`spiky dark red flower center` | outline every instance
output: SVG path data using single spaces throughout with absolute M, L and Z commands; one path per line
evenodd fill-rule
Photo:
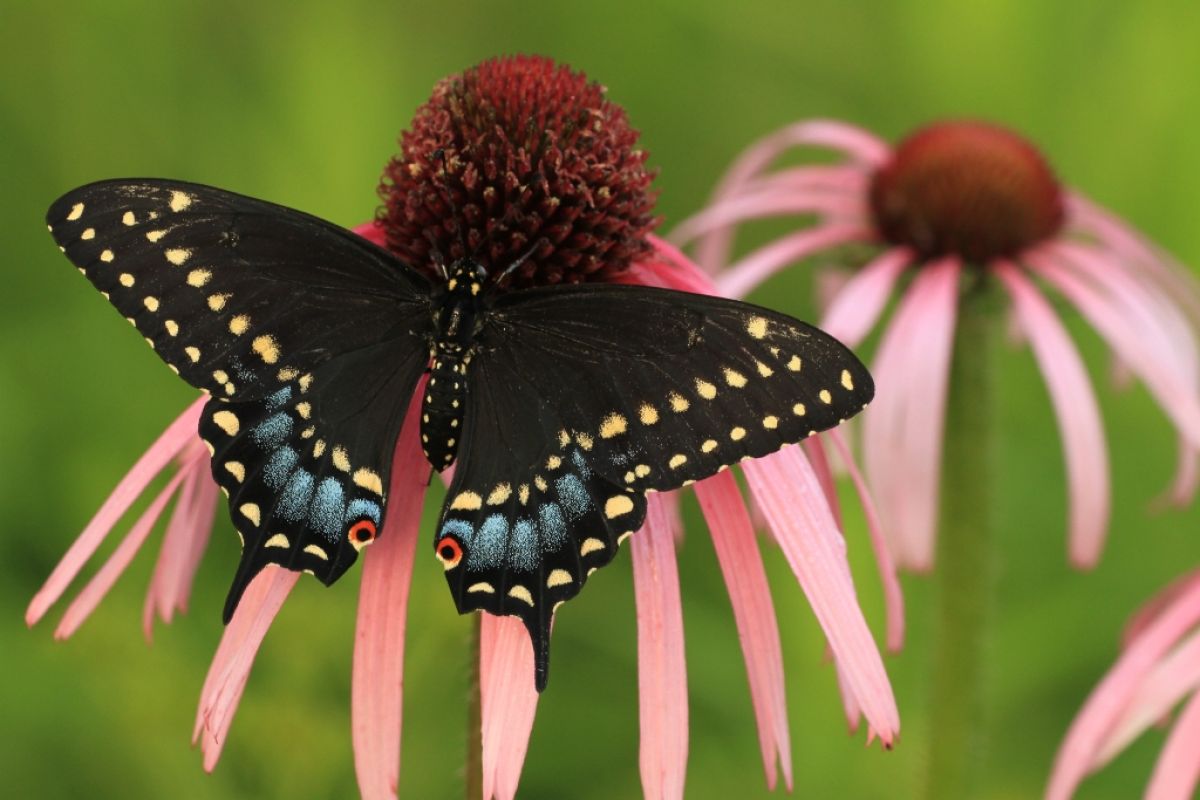
M 546 58 L 520 56 L 486 61 L 438 83 L 430 100 L 417 110 L 410 129 L 401 135 L 401 153 L 389 162 L 380 191 L 385 204 L 379 213 L 391 249 L 414 266 L 434 276 L 437 257 L 447 262 L 470 254 L 490 271 L 500 271 L 532 249 L 534 254 L 509 278 L 509 285 L 522 286 L 609 279 L 651 251 L 646 236 L 656 224 L 645 153 L 635 148 L 638 133 L 629 126 L 624 110 L 606 99 L 604 87 Z
M 887 241 L 913 247 L 923 256 L 959 255 L 970 262 L 983 263 L 995 257 L 1011 256 L 1059 231 L 1064 217 L 1062 190 L 1044 157 L 1027 140 L 1004 128 L 981 122 L 945 122 L 926 127 L 911 135 L 896 148 L 892 157 L 873 177 L 869 198 L 876 225 Z

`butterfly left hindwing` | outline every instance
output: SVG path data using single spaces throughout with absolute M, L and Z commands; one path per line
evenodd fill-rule
M 644 523 L 646 491 L 674 489 L 711 475 L 742 459 L 764 455 L 835 425 L 859 411 L 873 396 L 873 384 L 865 368 L 846 348 L 823 332 L 774 311 L 719 298 L 629 286 L 583 285 L 514 293 L 498 297 L 487 313 L 467 377 L 469 392 L 460 461 L 437 534 L 436 547 L 461 612 L 477 608 L 522 617 L 534 643 L 539 688 L 546 681 L 550 619 L 558 603 L 577 594 L 590 572 L 612 560 L 618 544 Z

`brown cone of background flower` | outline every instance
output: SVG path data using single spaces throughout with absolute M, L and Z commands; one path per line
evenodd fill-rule
M 437 256 L 448 262 L 471 255 L 491 272 L 501 270 L 535 247 L 532 257 L 507 280 L 512 287 L 610 280 L 651 250 L 645 237 L 659 221 L 652 215 L 654 196 L 649 189 L 654 173 L 645 168 L 646 153 L 635 148 L 638 133 L 629 126 L 624 110 L 605 99 L 604 87 L 544 57 L 520 56 L 487 61 L 438 83 L 430 100 L 420 108 L 400 140 L 401 154 L 389 161 L 380 190 L 384 204 L 379 213 L 391 251 L 433 277 Z

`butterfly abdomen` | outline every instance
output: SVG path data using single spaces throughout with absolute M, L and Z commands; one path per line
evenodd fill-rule
M 421 434 L 423 451 L 428 461 L 436 470 L 441 471 L 453 463 L 461 436 L 461 428 L 466 389 L 466 372 L 470 356 L 459 352 L 450 352 L 440 348 L 435 350 L 423 400 Z

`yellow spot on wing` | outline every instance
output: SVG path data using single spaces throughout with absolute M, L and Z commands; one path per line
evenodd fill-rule
M 261 513 L 258 505 L 253 503 L 247 503 L 239 506 L 239 512 L 249 520 L 253 525 L 258 526 L 261 520 Z
M 717 391 L 715 385 L 702 379 L 696 379 L 695 384 L 697 393 L 703 398 L 709 400 L 715 398 Z
M 122 222 L 127 226 L 133 226 L 136 222 L 136 217 L 132 211 L 126 211 L 122 217 Z
M 243 482 L 245 477 L 245 467 L 241 462 L 235 461 L 229 461 L 224 463 L 224 469 L 230 473 L 239 483 Z
M 687 399 L 676 393 L 673 392 L 668 395 L 668 400 L 673 410 L 678 413 L 681 413 L 685 411 L 689 408 L 689 403 Z
M 587 433 L 577 433 L 575 439 L 579 446 L 586 451 L 590 451 L 594 445 L 593 439 Z
M 468 587 L 468 593 L 484 593 L 491 594 L 495 593 L 495 588 L 489 582 L 477 582 Z
M 83 240 L 92 240 L 95 236 L 95 228 L 86 228 L 82 233 L 80 238 Z
M 216 294 L 210 295 L 207 299 L 207 304 L 211 311 L 217 312 L 221 311 L 224 307 L 228 299 L 231 295 L 227 293 L 222 294 Z
M 747 382 L 746 377 L 740 373 L 730 368 L 725 368 L 723 371 L 724 378 L 729 385 L 735 388 L 741 388 L 745 386 Z
M 832 401 L 832 395 L 827 389 L 823 389 L 819 392 L 818 396 L 821 401 L 826 404 L 830 404 Z
M 806 413 L 806 408 L 804 404 L 800 403 L 796 403 L 792 408 L 793 412 L 796 416 L 804 416 Z
M 164 326 L 169 335 L 174 337 L 179 333 L 179 326 L 175 320 L 168 319 L 164 322 Z
M 252 343 L 252 350 L 261 356 L 263 361 L 268 364 L 273 364 L 277 362 L 280 354 L 280 350 L 276 339 L 270 335 L 262 335 L 255 338 Z
M 192 203 L 194 198 L 184 192 L 176 190 L 172 192 L 171 198 L 169 204 L 170 207 L 173 212 L 179 212 L 188 208 Z
M 279 370 L 276 377 L 279 381 L 284 382 L 290 381 L 296 378 L 299 374 L 298 370 L 289 367 Z
M 756 360 L 756 368 L 760 376 L 766 378 L 773 375 L 773 370 L 767 365 L 761 361 Z
M 185 352 L 193 363 L 195 363 L 199 361 L 201 354 L 200 350 L 192 345 L 185 348 Z
M 154 312 L 158 310 L 160 304 L 158 299 L 153 296 L 148 296 L 144 298 L 143 302 L 145 306 L 149 311 Z
M 569 572 L 562 569 L 554 569 L 548 577 L 546 582 L 547 588 L 554 588 L 559 586 L 572 584 L 573 580 Z
M 265 542 L 264 546 L 268 548 L 280 548 L 287 549 L 292 545 L 286 535 L 282 533 L 276 533 Z M 259 523 L 255 522 L 256 526 Z
M 767 429 L 777 429 L 779 421 L 777 416 L 769 415 L 763 418 L 762 423 L 763 427 Z
M 100 260 L 106 263 L 110 263 L 114 260 L 115 256 L 111 249 L 104 249 L 100 255 Z
M 332 455 L 332 460 L 335 467 L 340 470 L 345 472 L 349 472 L 351 466 L 349 461 L 348 454 L 344 447 L 338 445 L 333 448 Z
M 250 323 L 250 319 L 248 315 L 242 314 L 232 318 L 229 323 L 229 328 L 230 332 L 236 335 L 242 335 L 249 327 Z
M 181 266 L 189 259 L 192 254 L 191 249 L 179 248 L 172 248 L 166 250 L 164 255 L 169 262 L 176 266 Z
M 311 415 L 311 404 L 307 401 L 296 404 L 295 408 L 300 417 L 307 420 Z
M 211 278 L 212 274 L 210 270 L 204 269 L 195 269 L 190 272 L 187 277 L 187 282 L 191 287 L 200 288 L 207 284 Z
M 605 505 L 605 516 L 610 519 L 629 513 L 634 509 L 634 504 L 632 500 L 628 495 L 621 494 L 609 497 Z
M 669 468 L 676 469 L 678 468 L 687 462 L 687 457 L 683 454 L 674 454 L 668 462 Z
M 645 477 L 651 472 L 651 468 L 648 465 L 640 464 L 635 466 L 634 470 L 636 477 Z
M 841 383 L 844 388 L 848 390 L 853 390 L 854 386 L 851 374 L 848 370 L 843 370 L 841 374 Z
M 495 506 L 500 505 L 508 501 L 512 493 L 510 483 L 498 483 L 489 494 L 486 501 L 488 505 Z
M 508 592 L 508 595 L 529 605 L 534 606 L 534 600 L 529 590 L 525 586 L 517 584 L 511 587 Z
M 657 410 L 652 406 L 648 404 L 644 404 L 639 407 L 639 420 L 645 425 L 650 425 L 654 424 L 658 421 L 659 417 Z
M 168 231 L 164 229 L 154 230 L 146 232 L 146 239 L 152 243 L 158 242 Z
M 518 496 L 519 502 L 523 505 L 527 504 L 530 494 L 530 489 L 528 484 L 521 484 L 518 489 Z
M 322 560 L 328 561 L 328 555 L 325 550 L 318 545 L 314 544 L 310 544 L 304 548 L 304 552 L 313 555 Z
M 216 370 L 212 372 L 213 379 L 219 384 L 226 384 L 229 380 L 229 376 L 224 370 Z
M 746 330 L 749 335 L 756 339 L 762 339 L 766 336 L 768 328 L 768 322 L 766 318 L 759 316 L 752 316 L 747 320 Z
M 455 497 L 450 506 L 451 510 L 477 510 L 481 508 L 483 501 L 481 497 L 477 493 L 469 491 L 465 491 L 460 493 Z
M 132 287 L 135 283 L 135 279 L 133 275 L 129 273 L 122 273 L 118 279 L 121 285 L 127 288 Z
M 552 471 L 559 468 L 562 463 L 562 459 L 556 455 L 550 455 L 546 462 L 546 469 Z
M 746 430 L 739 426 L 733 428 L 730 432 L 730 438 L 735 441 L 738 441 L 742 439 L 746 436 Z
M 377 495 L 383 496 L 383 489 L 381 477 L 374 471 L 365 467 L 357 469 L 353 476 L 354 483 L 360 487 L 372 492 Z
M 585 556 L 593 552 L 602 551 L 607 548 L 605 544 L 602 540 L 593 537 L 589 537 L 581 544 L 580 551 L 580 556 Z
M 601 437 L 606 439 L 611 438 L 623 433 L 627 430 L 627 422 L 624 416 L 614 413 L 608 416 L 602 421 L 599 432 Z
M 718 442 L 713 439 L 707 439 L 702 443 L 701 448 L 702 452 L 706 453 L 710 453 L 718 447 Z
M 83 203 L 75 203 L 66 218 L 69 221 L 76 221 L 81 217 L 85 207 Z
M 215 413 L 212 418 L 214 423 L 228 435 L 233 436 L 239 432 L 240 424 L 238 417 L 232 412 L 227 410 L 223 410 Z
M 787 369 L 794 372 L 800 372 L 802 365 L 801 359 L 794 354 L 787 363 Z

